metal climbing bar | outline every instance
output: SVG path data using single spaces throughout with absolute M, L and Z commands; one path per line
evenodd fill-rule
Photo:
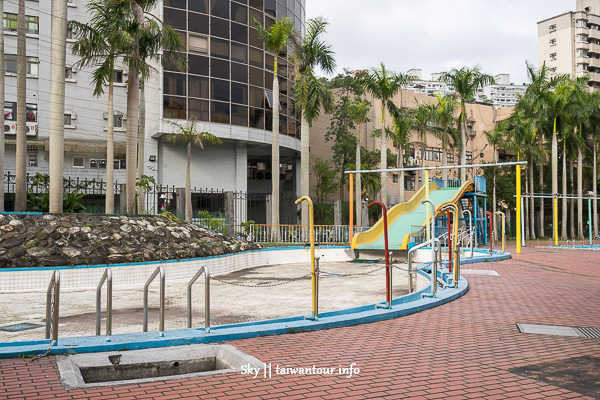
M 102 287 L 105 281 L 106 283 L 107 289 L 107 298 L 106 305 L 107 309 L 106 314 L 106 333 L 107 341 L 109 341 L 112 333 L 112 272 L 110 268 L 107 268 L 101 278 L 99 283 L 97 287 L 96 298 L 96 335 L 99 336 L 101 332 L 101 297 Z
M 437 263 L 438 257 L 435 256 L 435 246 L 437 243 L 439 247 L 438 250 L 441 255 L 441 243 L 438 238 L 434 238 L 415 246 L 408 250 L 408 271 L 409 289 L 409 293 L 415 292 L 416 288 L 416 270 L 412 268 L 413 260 L 413 255 L 415 251 L 419 249 L 430 245 L 434 246 L 433 257 L 431 261 L 432 265 L 432 271 L 434 267 L 437 274 Z M 434 279 L 432 279 L 432 296 L 435 296 L 436 288 L 434 284 L 433 286 Z
M 159 266 L 148 279 L 144 287 L 144 308 L 143 329 L 144 333 L 148 331 L 148 290 L 149 286 L 158 274 L 160 274 L 160 312 L 159 333 L 162 337 L 164 333 L 164 320 L 165 298 L 165 274 L 163 266 Z
M 189 282 L 187 286 L 187 327 L 192 329 L 192 286 L 203 273 L 205 277 L 205 333 L 210 333 L 210 274 L 209 270 L 207 266 L 202 266 L 197 272 L 194 276 Z
M 52 336 L 51 341 L 53 345 L 57 345 L 58 341 L 58 331 L 59 311 L 60 289 L 60 271 L 55 270 L 49 283 L 47 291 L 46 316 L 46 327 L 45 338 L 50 339 L 51 334 Z

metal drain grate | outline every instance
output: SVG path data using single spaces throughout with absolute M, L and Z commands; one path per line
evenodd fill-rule
M 0 331 L 14 333 L 37 328 L 43 327 L 45 326 L 41 324 L 27 323 L 21 323 L 17 324 L 0 327 Z
M 588 338 L 593 338 L 600 339 L 600 329 L 596 328 L 575 328 L 575 329 L 579 334 L 580 336 Z
M 600 339 L 600 328 L 587 328 L 575 327 L 534 324 L 527 324 L 517 323 L 517 327 L 521 333 L 539 334 L 579 337 Z

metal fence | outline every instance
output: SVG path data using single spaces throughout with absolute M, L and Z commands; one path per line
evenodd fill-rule
M 102 180 L 73 178 L 63 178 L 63 184 L 64 192 L 68 194 L 78 191 L 78 192 L 93 195 L 105 195 L 107 182 Z M 48 175 L 38 173 L 34 174 L 26 173 L 26 179 L 27 193 L 40 194 L 48 193 L 50 184 Z M 5 193 L 11 194 L 16 192 L 16 175 L 7 172 L 4 177 L 4 185 Z M 120 194 L 120 188 L 117 182 L 114 185 L 114 194 Z
M 279 225 L 253 224 L 251 225 L 240 225 L 234 226 L 234 235 L 256 243 L 280 243 L 306 245 L 310 240 L 310 231 L 308 225 Z M 347 244 L 350 240 L 348 225 L 314 225 L 315 242 L 319 244 Z M 359 233 L 370 229 L 370 227 L 359 227 L 353 226 L 353 234 Z M 274 240 L 275 236 L 279 239 Z

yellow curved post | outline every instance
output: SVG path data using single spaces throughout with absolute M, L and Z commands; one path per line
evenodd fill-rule
M 309 218 L 310 240 L 311 267 L 312 299 L 312 308 L 311 319 L 316 320 L 318 317 L 318 312 L 316 308 L 316 287 L 315 264 L 315 255 L 314 244 L 315 240 L 314 231 L 314 213 L 312 200 L 308 196 L 304 196 L 296 200 L 295 204 L 297 205 L 303 201 L 307 201 L 309 205 Z
M 504 254 L 505 250 L 505 213 L 501 211 L 496 211 L 496 215 L 497 214 L 501 215 L 502 219 L 502 251 Z
M 521 172 L 520 165 L 516 165 L 516 253 L 519 254 L 521 253 Z
M 452 245 L 455 250 L 454 260 L 454 264 L 453 279 L 454 283 L 457 283 L 459 278 L 459 267 L 460 263 L 459 259 L 458 238 L 458 227 L 459 223 L 458 216 L 458 207 L 454 204 L 451 203 L 446 206 L 451 207 L 451 211 L 453 214 L 454 225 L 453 228 L 453 234 L 454 236 Z
M 429 215 L 431 211 L 430 207 L 431 207 L 429 203 L 427 201 L 426 206 L 426 240 L 430 240 L 431 239 L 430 224 L 430 220 Z M 425 185 L 425 199 L 430 199 L 429 180 L 429 170 L 425 170 L 425 182 L 423 182 L 423 185 Z

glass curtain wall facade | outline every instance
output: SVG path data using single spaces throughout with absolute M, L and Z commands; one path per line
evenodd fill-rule
M 302 31 L 305 18 L 305 0 L 164 0 L 164 21 L 177 30 L 186 44 L 188 71 L 183 73 L 172 66 L 166 66 L 164 72 L 163 117 L 171 119 L 189 119 L 194 117 L 198 120 L 268 130 L 272 130 L 272 90 L 274 55 L 266 50 L 252 22 L 253 17 L 267 28 L 278 19 L 289 17 L 298 31 Z M 278 58 L 278 74 L 280 85 L 280 133 L 300 138 L 300 122 L 297 118 L 292 92 L 292 66 L 287 54 L 281 54 Z

